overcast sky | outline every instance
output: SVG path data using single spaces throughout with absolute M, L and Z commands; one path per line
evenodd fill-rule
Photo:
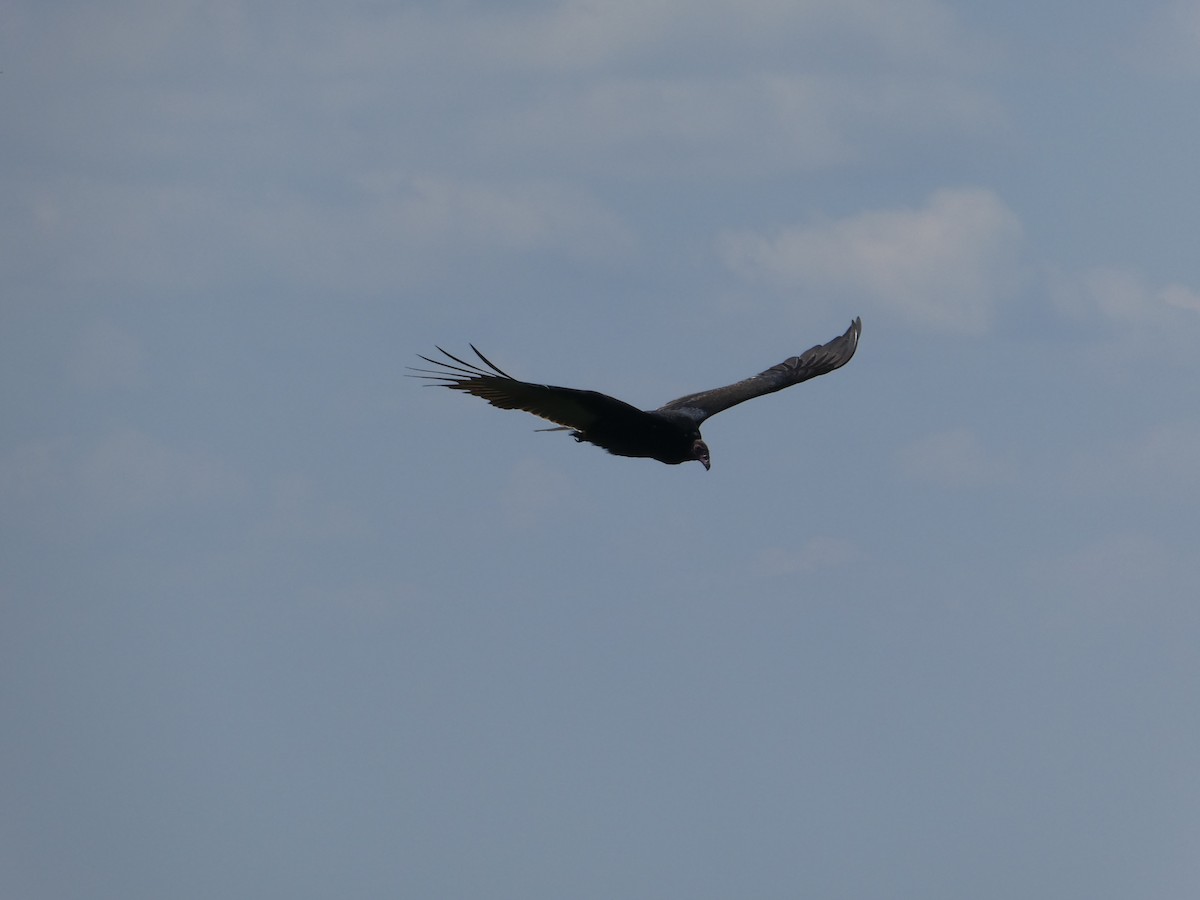
M 31 900 L 478 898 L 482 900 L 816 898 L 1188 900 L 1200 895 L 1200 136 L 1200 2 L 881 0 L 340 3 L 12 0 L 0 39 L 0 895 Z M 516 377 L 604 391 L 643 407 L 740 379 L 838 334 L 862 315 L 859 354 L 837 373 L 726 412 L 704 425 L 714 468 L 626 459 L 535 429 L 546 423 L 403 377 L 417 354 L 476 345 Z

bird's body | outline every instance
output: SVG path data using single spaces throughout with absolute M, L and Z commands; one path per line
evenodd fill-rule
M 651 458 L 667 464 L 677 464 L 695 459 L 695 442 L 700 440 L 699 430 L 687 417 L 673 411 L 638 411 L 636 416 L 610 418 L 599 421 L 586 432 L 573 431 L 573 436 L 579 441 L 587 441 L 603 448 L 614 455 L 630 457 Z
M 685 395 L 654 410 L 642 410 L 602 393 L 519 381 L 499 369 L 472 345 L 472 349 L 487 368 L 462 360 L 438 348 L 451 362 L 420 357 L 439 368 L 435 370 L 416 370 L 436 384 L 478 396 L 499 408 L 525 410 L 555 423 L 559 427 L 545 430 L 569 430 L 577 441 L 587 441 L 619 456 L 651 458 L 670 465 L 695 460 L 710 468 L 709 451 L 698 430 L 703 420 L 734 405 L 832 371 L 848 362 L 855 352 L 861 329 L 861 320 L 856 318 L 844 334 L 752 377 L 721 388 Z

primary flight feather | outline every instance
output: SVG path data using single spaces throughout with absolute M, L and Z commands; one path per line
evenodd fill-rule
M 845 333 L 756 375 L 727 386 L 686 395 L 653 410 L 642 410 L 602 393 L 520 381 L 504 372 L 470 344 L 483 366 L 459 358 L 438 347 L 446 361 L 420 356 L 437 369 L 413 369 L 432 383 L 477 396 L 502 409 L 521 409 L 555 423 L 559 427 L 545 430 L 568 430 L 577 441 L 587 441 L 620 456 L 651 458 L 670 465 L 695 460 L 710 468 L 710 451 L 699 433 L 699 425 L 711 416 L 747 400 L 826 374 L 846 364 L 854 355 L 861 332 L 861 318 L 855 318 Z

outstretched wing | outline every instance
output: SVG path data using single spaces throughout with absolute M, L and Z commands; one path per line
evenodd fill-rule
M 727 386 L 688 395 L 671 401 L 663 406 L 660 410 L 674 410 L 687 415 L 698 425 L 707 418 L 740 403 L 790 386 L 827 373 L 844 365 L 854 356 L 861 330 L 861 318 L 856 318 L 844 334 L 822 345 L 815 346 L 797 357 L 793 357 L 757 375 Z
M 486 400 L 494 406 L 504 409 L 519 409 L 541 417 L 567 429 L 585 432 L 600 419 L 633 415 L 640 417 L 645 414 L 635 407 L 602 393 L 520 381 L 501 370 L 487 359 L 474 345 L 469 345 L 487 369 L 460 359 L 441 348 L 437 348 L 449 361 L 420 357 L 437 369 L 412 369 L 420 374 L 413 376 L 428 379 L 430 383 L 465 392 Z

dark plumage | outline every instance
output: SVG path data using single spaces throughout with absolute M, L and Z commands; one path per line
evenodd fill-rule
M 707 418 L 744 401 L 797 384 L 843 366 L 854 356 L 861 330 L 861 320 L 857 317 L 843 335 L 746 379 L 724 387 L 691 394 L 671 401 L 656 410 L 644 411 L 602 393 L 519 381 L 501 370 L 471 345 L 486 369 L 439 349 L 449 361 L 420 357 L 438 369 L 413 369 L 432 383 L 478 396 L 499 408 L 525 410 L 559 425 L 545 431 L 570 430 L 577 441 L 591 442 L 618 456 L 652 458 L 671 465 L 696 459 L 710 469 L 710 453 L 698 429 Z

